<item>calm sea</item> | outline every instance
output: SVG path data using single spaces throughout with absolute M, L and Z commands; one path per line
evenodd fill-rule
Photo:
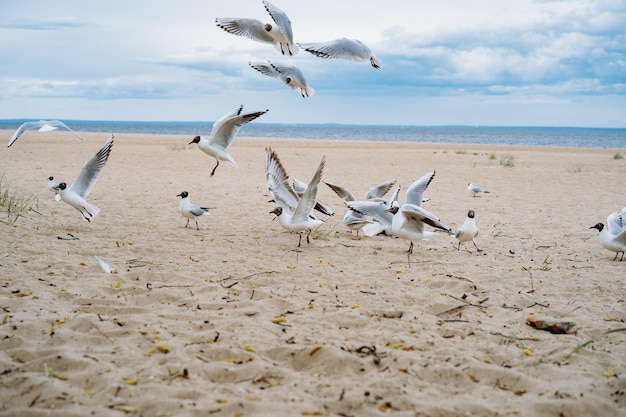
M 554 127 L 505 127 L 439 126 L 432 127 L 420 126 L 383 126 L 361 125 L 307 124 L 273 124 L 251 123 L 240 129 L 239 136 L 256 137 L 310 139 L 348 140 L 417 142 L 516 145 L 610 148 L 626 148 L 626 129 Z M 63 120 L 66 124 L 76 131 L 89 132 L 158 134 L 172 135 L 210 135 L 212 122 L 148 122 Z M 29 120 L 0 120 L 0 129 L 15 130 L 24 122 Z

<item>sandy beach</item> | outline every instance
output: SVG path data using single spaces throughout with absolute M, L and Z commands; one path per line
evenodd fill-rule
M 82 166 L 110 136 L 103 133 L 82 133 L 83 142 L 66 132 L 28 133 L 10 148 L 0 146 L 2 188 L 29 200 L 28 209 L 13 223 L 0 211 L 0 315 L 0 416 L 381 416 L 623 416 L 626 411 L 626 331 L 626 324 L 626 262 L 612 261 L 615 254 L 601 247 L 594 225 L 626 205 L 626 159 L 614 159 L 617 149 L 543 148 L 508 146 L 237 138 L 230 151 L 240 168 L 222 163 L 212 178 L 208 176 L 216 162 L 189 143 L 192 137 L 118 134 L 109 160 L 88 200 L 102 211 L 90 224 L 45 187 L 48 176 L 71 184 Z M 291 177 L 308 182 L 324 155 L 327 163 L 322 179 L 341 184 L 360 197 L 373 185 L 395 177 L 403 190 L 428 171 L 436 170 L 424 206 L 454 230 L 473 208 L 480 231 L 476 241 L 481 253 L 469 241 L 458 250 L 454 236 L 439 232 L 432 240 L 417 242 L 409 257 L 407 240 L 384 236 L 358 238 L 342 224 L 345 204 L 330 188 L 321 183 L 318 198 L 336 212 L 298 249 L 298 236 L 285 232 L 274 218 L 265 179 L 265 147 L 274 149 Z M 210 214 L 187 226 L 178 209 L 181 191 L 188 191 L 193 203 L 210 207 Z M 568 334 L 556 334 L 527 325 L 528 314 L 574 325 Z M 465 188 L 470 181 L 491 192 L 474 198 Z M 106 274 L 94 257 L 107 261 L 114 273 Z

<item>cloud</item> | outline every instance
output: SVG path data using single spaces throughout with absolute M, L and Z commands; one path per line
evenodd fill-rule
M 16 19 L 5 22 L 0 22 L 0 28 L 7 29 L 42 31 L 53 31 L 67 29 L 77 29 L 86 27 L 87 25 L 79 21 L 76 17 L 66 16 L 59 17 L 48 19 Z
M 361 0 L 360 7 L 322 0 L 314 8 L 294 1 L 281 5 L 293 21 L 296 41 L 323 41 L 342 36 L 358 38 L 368 44 L 383 64 L 379 71 L 364 63 L 320 59 L 303 51 L 291 58 L 279 56 L 273 47 L 224 32 L 215 26 L 214 17 L 235 16 L 269 19 L 260 0 L 242 0 L 218 3 L 192 0 L 183 8 L 163 0 L 104 3 L 88 4 L 77 0 L 62 2 L 41 19 L 40 11 L 47 1 L 7 2 L 0 20 L 0 111 L 28 115 L 38 99 L 56 103 L 96 102 L 99 107 L 115 106 L 103 102 L 119 100 L 149 101 L 145 108 L 155 111 L 160 104 L 167 110 L 167 100 L 215 106 L 216 114 L 224 103 L 269 103 L 294 120 L 305 122 L 311 118 L 337 118 L 344 108 L 376 103 L 376 112 L 392 111 L 392 103 L 412 103 L 423 100 L 470 105 L 481 100 L 512 106 L 518 101 L 530 103 L 535 96 L 555 105 L 585 96 L 614 104 L 626 93 L 626 3 L 622 0 L 568 1 L 554 0 L 520 0 L 512 3 L 492 0 L 421 2 Z M 248 66 L 248 62 L 269 60 L 286 61 L 300 67 L 308 82 L 317 90 L 315 97 L 304 101 L 276 81 L 262 76 Z M 424 106 L 424 120 L 447 118 L 451 124 L 460 112 L 445 112 L 445 106 Z M 355 111 L 350 117 L 367 121 L 398 116 Z M 137 107 L 128 108 L 127 118 L 139 112 Z M 544 100 L 549 93 L 555 100 Z M 21 110 L 15 103 L 25 103 Z

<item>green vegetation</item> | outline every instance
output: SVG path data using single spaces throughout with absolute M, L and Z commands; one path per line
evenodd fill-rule
M 28 211 L 32 203 L 38 204 L 38 200 L 33 197 L 24 197 L 10 191 L 8 186 L 4 180 L 4 175 L 0 177 L 0 211 L 6 214 L 6 219 L 0 219 L 0 221 L 7 224 L 14 225 L 20 217 L 24 216 L 24 213 Z
M 502 155 L 500 158 L 500 165 L 506 167 L 514 167 L 514 156 L 510 154 L 505 154 L 507 155 Z

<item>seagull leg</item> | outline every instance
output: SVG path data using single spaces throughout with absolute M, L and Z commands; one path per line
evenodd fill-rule
M 412 241 L 411 240 L 410 245 L 408 251 L 409 254 L 412 254 L 413 250 L 413 245 L 414 245 Z
M 478 252 L 482 252 L 482 250 L 478 248 L 474 240 L 472 238 L 472 241 Z
M 199 229 L 199 228 L 197 220 L 195 220 L 196 225 L 197 229 L 198 231 Z
M 189 219 L 188 219 L 186 224 L 185 227 L 186 228 L 187 228 L 189 221 Z
M 217 162 L 215 166 L 211 172 L 210 176 L 213 176 L 215 172 L 215 171 L 219 165 L 219 161 L 217 158 L 216 161 Z
M 301 247 L 301 240 L 302 236 L 301 233 L 297 233 L 299 234 L 299 240 L 298 247 Z
M 616 260 L 618 255 L 619 255 L 619 252 L 616 252 L 616 254 L 613 260 L 614 262 Z
M 309 235 L 310 237 L 311 232 L 310 228 L 307 235 L 307 244 L 311 243 L 310 242 Z

